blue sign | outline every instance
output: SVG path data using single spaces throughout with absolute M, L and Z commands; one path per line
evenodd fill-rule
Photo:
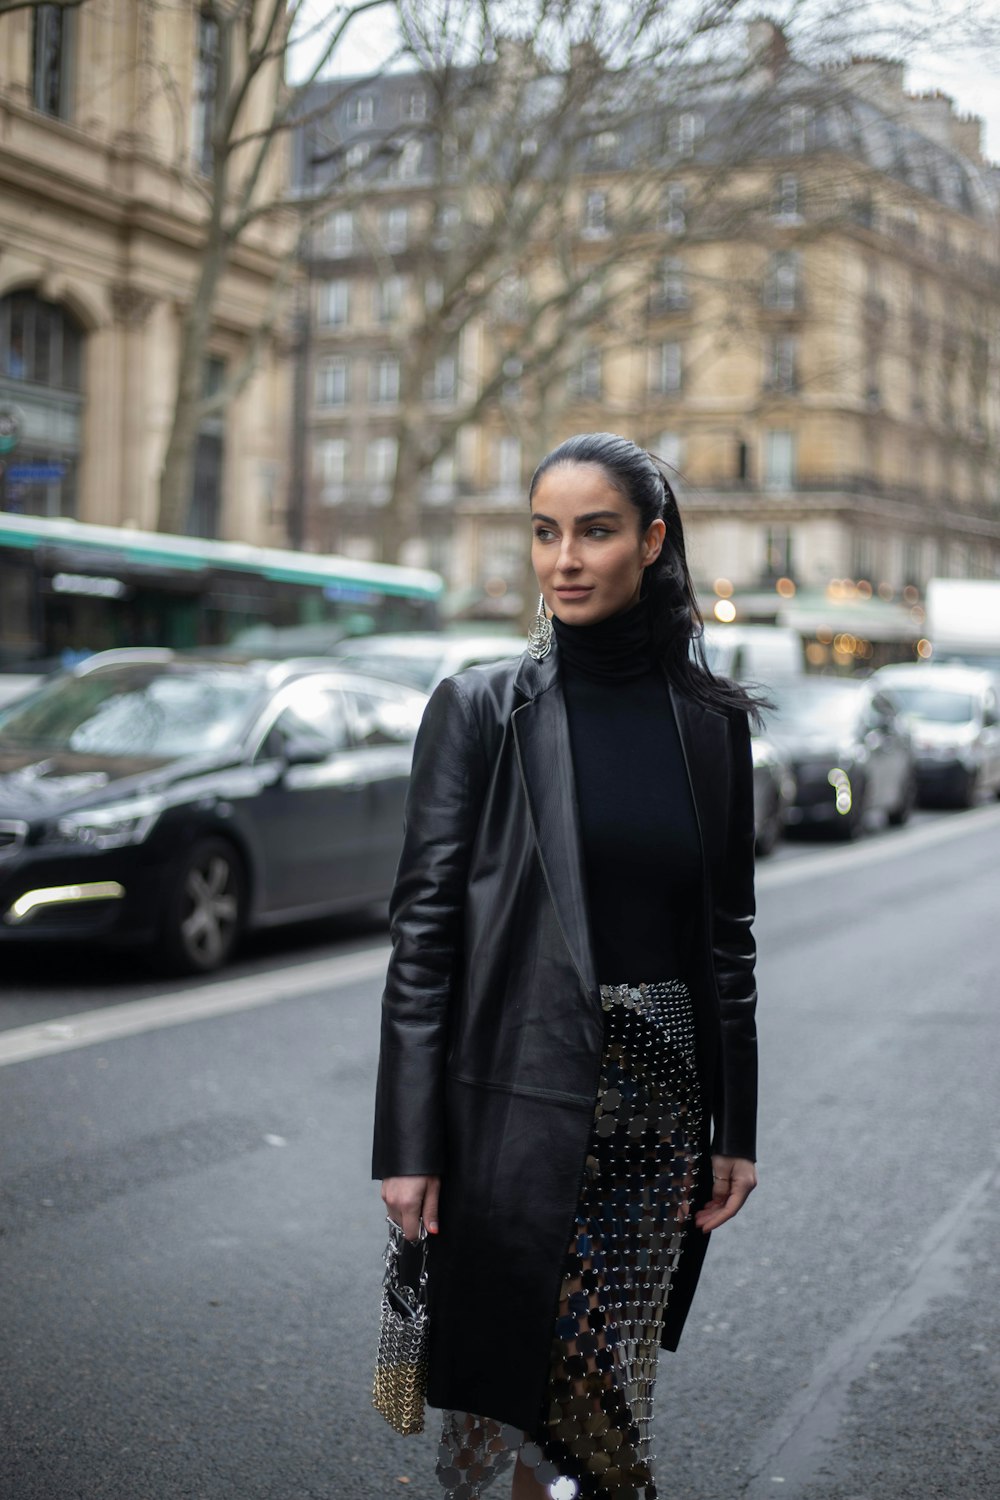
M 30 464 L 10 465 L 5 471 L 7 480 L 16 483 L 49 483 L 56 482 L 62 478 L 65 473 L 66 466 L 61 464 Z

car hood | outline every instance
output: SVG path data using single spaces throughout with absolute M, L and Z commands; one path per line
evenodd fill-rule
M 213 757 L 158 758 L 139 756 L 107 756 L 61 751 L 42 756 L 35 750 L 0 749 L 0 816 L 28 821 L 121 800 L 125 796 L 164 789 L 193 776 L 232 763 L 233 756 Z
M 944 722 L 926 719 L 911 714 L 908 719 L 908 723 L 915 740 L 922 744 L 940 746 L 963 746 L 969 744 L 976 738 L 978 727 L 974 721 Z
M 768 726 L 767 738 L 787 757 L 797 759 L 831 757 L 835 759 L 842 755 L 846 746 L 856 743 L 854 733 L 848 732 L 838 734 L 831 730 L 800 730 L 792 728 L 785 729 L 778 726 Z

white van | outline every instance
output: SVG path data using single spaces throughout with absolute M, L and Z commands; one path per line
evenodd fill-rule
M 710 622 L 705 624 L 704 645 L 709 667 L 717 674 L 739 681 L 763 685 L 804 675 L 805 667 L 802 641 L 797 631 L 788 626 L 721 624 Z

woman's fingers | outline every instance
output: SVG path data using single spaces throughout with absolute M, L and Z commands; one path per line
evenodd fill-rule
M 427 1180 L 427 1186 L 423 1201 L 422 1216 L 428 1233 L 435 1234 L 439 1233 L 438 1212 L 440 1185 L 440 1178 L 430 1176 Z
M 383 1181 L 381 1195 L 391 1219 L 402 1227 L 404 1237 L 409 1240 L 419 1239 L 421 1218 L 430 1233 L 438 1233 L 438 1208 L 440 1185 L 440 1177 L 413 1176 L 390 1178 Z
M 713 1157 L 713 1192 L 711 1201 L 695 1214 L 695 1224 L 706 1233 L 719 1227 L 738 1213 L 757 1184 L 755 1164 L 745 1159 Z

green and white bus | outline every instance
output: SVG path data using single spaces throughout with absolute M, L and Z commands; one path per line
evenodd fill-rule
M 179 649 L 230 646 L 272 656 L 324 654 L 343 637 L 390 631 L 437 629 L 443 582 L 437 574 L 417 569 L 226 542 L 92 525 L 74 521 L 0 513 L 0 673 L 33 675 L 73 663 L 96 651 L 126 646 L 164 646 Z

